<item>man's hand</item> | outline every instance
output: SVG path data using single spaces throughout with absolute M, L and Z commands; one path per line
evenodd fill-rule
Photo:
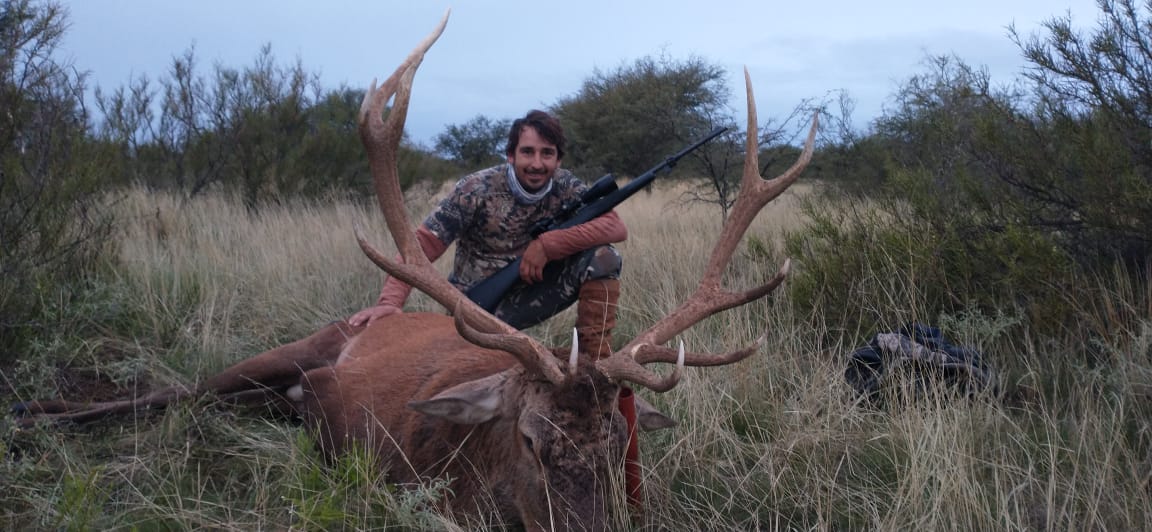
M 347 322 L 353 326 L 360 326 L 369 324 L 377 319 L 394 314 L 401 313 L 401 309 L 391 304 L 383 304 L 377 306 L 369 307 L 357 312 L 348 318 Z
M 520 269 L 519 273 L 522 280 L 529 284 L 543 280 L 543 270 L 548 260 L 543 247 L 539 239 L 530 242 L 521 258 Z

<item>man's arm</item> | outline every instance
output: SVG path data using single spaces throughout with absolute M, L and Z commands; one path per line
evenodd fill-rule
M 392 276 L 388 276 L 383 285 L 382 289 L 375 306 L 364 309 L 349 317 L 348 322 L 354 326 L 365 325 L 376 319 L 389 315 L 401 312 L 412 289 L 410 285 Z M 423 252 L 430 262 L 434 262 L 446 252 L 447 246 L 422 224 L 414 232 Z
M 549 261 L 561 259 L 576 253 L 599 246 L 624 241 L 627 237 L 627 228 L 614 210 L 589 221 L 569 228 L 545 232 L 537 239 L 542 247 L 545 255 Z
M 521 258 L 520 269 L 520 277 L 526 282 L 532 283 L 543 279 L 543 268 L 547 262 L 564 258 L 576 253 L 599 246 L 624 241 L 627 237 L 627 228 L 614 210 L 586 222 L 572 227 L 545 232 L 529 244 Z

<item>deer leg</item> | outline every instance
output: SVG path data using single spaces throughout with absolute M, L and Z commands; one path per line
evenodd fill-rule
M 91 403 L 84 403 L 62 400 L 34 400 L 30 401 L 16 403 L 11 406 L 11 413 L 16 416 L 21 417 L 34 415 L 53 414 L 81 410 L 91 407 Z
M 40 419 L 78 423 L 82 424 L 112 415 L 134 413 L 162 408 L 182 399 L 212 393 L 227 399 L 231 397 L 239 400 L 254 395 L 278 394 L 288 387 L 297 384 L 305 371 L 334 364 L 345 343 L 363 329 L 343 322 L 334 322 L 305 338 L 268 351 L 238 363 L 207 379 L 192 390 L 182 386 L 168 387 L 134 399 L 96 403 L 83 403 L 64 401 L 32 401 L 14 404 L 11 408 L 13 414 L 26 417 L 20 421 L 20 426 L 30 426 Z
M 32 401 L 13 405 L 12 412 L 17 415 L 31 416 L 16 420 L 19 427 L 27 428 L 42 420 L 83 424 L 116 414 L 136 413 L 162 407 L 190 395 L 189 389 L 173 386 L 156 391 L 135 399 L 94 403 L 80 403 L 60 401 Z M 56 411 L 49 411 L 42 408 L 47 406 L 56 407 Z M 60 411 L 61 406 L 69 409 Z
M 299 413 L 295 403 L 286 397 L 282 390 L 275 390 L 268 388 L 259 388 L 216 396 L 220 404 L 229 407 L 237 407 L 245 409 L 253 409 L 261 414 L 266 414 L 271 418 L 281 420 L 299 420 Z
M 330 324 L 306 338 L 281 346 L 240 362 L 205 380 L 196 387 L 199 393 L 213 393 L 221 395 L 258 388 L 282 389 L 299 383 L 302 374 L 312 369 L 334 365 L 346 342 L 362 331 L 364 327 L 354 327 L 341 321 Z

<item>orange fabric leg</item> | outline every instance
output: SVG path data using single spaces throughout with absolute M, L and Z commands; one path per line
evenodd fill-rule
M 584 353 L 590 354 L 594 360 L 607 357 L 612 354 L 612 331 L 616 324 L 618 299 L 620 295 L 620 281 L 616 279 L 597 279 L 585 282 L 580 288 L 577 305 L 577 316 L 576 327 L 580 349 Z
M 633 392 L 629 387 L 622 387 L 619 396 L 618 403 L 619 409 L 626 421 L 628 434 L 628 440 L 624 464 L 625 482 L 628 503 L 635 510 L 639 511 L 643 509 L 643 498 L 641 482 L 641 473 L 638 448 L 638 433 L 637 420 Z

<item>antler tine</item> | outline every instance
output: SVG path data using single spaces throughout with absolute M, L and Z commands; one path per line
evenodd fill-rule
M 558 385 L 565 380 L 564 374 L 560 371 L 558 360 L 551 356 L 540 356 L 545 353 L 550 353 L 549 349 L 530 336 L 518 332 L 512 333 L 487 333 L 477 330 L 468 323 L 468 312 L 463 312 L 458 304 L 454 316 L 454 322 L 458 333 L 471 343 L 483 347 L 504 351 L 513 355 L 526 367 L 537 369 L 550 381 Z
M 762 285 L 740 292 L 726 290 L 721 287 L 721 277 L 746 231 L 762 208 L 795 182 L 812 157 L 819 120 L 815 115 L 802 152 L 790 169 L 770 180 L 765 180 L 759 173 L 756 107 L 750 76 L 746 68 L 745 75 L 748 115 L 745 162 L 740 191 L 709 260 L 696 291 L 667 316 L 636 337 L 615 355 L 597 362 L 607 374 L 643 385 L 639 380 L 655 380 L 655 373 L 643 367 L 646 362 L 670 362 L 671 350 L 661 346 L 676 335 L 709 316 L 759 299 L 772 292 L 782 283 L 790 268 L 790 261 L 786 260 L 774 276 Z M 699 366 L 723 365 L 740 360 L 754 353 L 762 339 L 756 344 L 731 353 L 716 355 L 694 353 L 686 357 L 686 365 Z
M 686 364 L 686 355 L 683 342 L 681 341 L 675 357 L 670 360 L 661 359 L 661 361 L 676 362 L 675 369 L 669 375 L 662 377 L 640 364 L 631 356 L 613 356 L 599 360 L 595 363 L 602 373 L 620 381 L 627 381 L 660 393 L 670 390 L 678 384 L 683 374 L 683 369 Z M 670 349 L 661 347 L 662 355 L 665 349 L 668 353 L 674 352 Z
M 546 348 L 476 305 L 434 269 L 416 240 L 401 190 L 396 161 L 407 113 L 414 76 L 426 53 L 444 31 L 450 14 L 450 9 L 437 26 L 409 55 L 378 89 L 374 80 L 361 105 L 359 120 L 359 131 L 366 150 L 379 204 L 390 232 L 402 257 L 402 263 L 385 256 L 368 243 L 359 227 L 354 228 L 358 244 L 369 259 L 386 272 L 422 291 L 448 309 L 454 309 L 461 335 L 481 346 L 507 350 L 519 359 L 526 367 L 538 370 L 557 384 L 563 379 L 558 362 Z M 490 335 L 502 335 L 510 337 L 499 342 L 510 347 L 498 347 Z M 383 117 L 388 101 L 395 98 L 386 120 Z
M 449 9 L 434 30 L 416 47 L 378 89 L 374 79 L 362 102 L 359 117 L 359 128 L 362 141 L 367 151 L 370 169 L 373 176 L 377 199 L 387 224 L 399 250 L 407 262 L 426 260 L 414 237 L 407 210 L 403 202 L 396 161 L 410 100 L 413 78 L 426 53 L 441 35 L 446 26 L 450 13 Z M 388 102 L 395 95 L 395 100 L 386 120 L 383 115 Z M 390 201 L 399 197 L 401 201 Z
M 477 305 L 439 275 L 424 258 L 424 264 L 398 263 L 382 254 L 372 246 L 358 233 L 357 240 L 366 256 L 381 269 L 424 292 L 447 308 L 453 308 L 457 332 L 468 341 L 482 347 L 506 351 L 516 357 L 525 367 L 537 370 L 552 382 L 558 384 L 565 379 L 559 367 L 559 361 L 552 356 L 549 349 L 527 335 L 506 324 Z M 473 323 L 479 323 L 483 331 L 479 330 Z

